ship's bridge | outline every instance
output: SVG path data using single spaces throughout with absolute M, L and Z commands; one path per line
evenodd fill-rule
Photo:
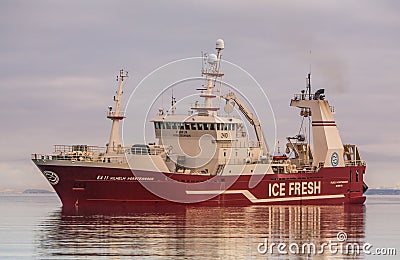
M 189 116 L 185 115 L 158 115 L 150 122 L 154 122 L 155 137 L 159 139 L 171 137 L 190 138 L 199 138 L 207 133 L 212 136 L 217 140 L 223 141 L 224 140 L 228 141 L 235 140 L 239 137 L 246 137 L 245 127 L 244 129 L 243 121 L 237 118 L 231 117 L 204 116 L 198 115 L 193 115 Z
M 227 117 L 212 115 L 182 115 L 172 114 L 170 115 L 159 115 L 152 119 L 154 126 L 155 134 L 158 141 L 158 145 L 165 147 L 171 162 L 167 159 L 166 163 L 170 169 L 181 170 L 185 170 L 190 169 L 194 171 L 200 171 L 217 173 L 222 171 L 223 167 L 228 164 L 241 165 L 253 162 L 258 161 L 261 155 L 261 151 L 258 144 L 254 144 L 249 141 L 245 126 L 242 120 L 231 116 Z

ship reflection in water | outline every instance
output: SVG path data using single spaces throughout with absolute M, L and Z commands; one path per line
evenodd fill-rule
M 284 255 L 279 255 L 275 247 L 274 253 L 260 254 L 259 244 L 264 242 L 273 243 L 297 244 L 312 243 L 319 246 L 330 241 L 337 242 L 337 232 L 345 232 L 348 237 L 346 242 L 357 243 L 362 246 L 365 236 L 365 207 L 361 205 L 350 205 L 348 206 L 254 206 L 241 208 L 231 207 L 218 208 L 214 207 L 210 208 L 184 206 L 178 207 L 137 209 L 133 211 L 124 209 L 112 209 L 108 211 L 92 209 L 78 210 L 73 209 L 54 212 L 45 219 L 40 225 L 36 235 L 37 255 L 43 258 L 75 258 L 79 257 L 110 258 L 120 259 L 124 257 L 141 259 L 146 258 L 192 259 L 205 258 L 251 259 L 290 258 L 304 257 L 321 259 L 320 255 L 316 256 L 312 254 Z M 357 259 L 365 256 L 333 254 L 325 250 L 322 259 L 342 258 Z

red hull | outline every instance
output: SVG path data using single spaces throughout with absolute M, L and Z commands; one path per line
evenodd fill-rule
M 178 204 L 191 203 L 205 205 L 223 206 L 268 205 L 280 204 L 295 205 L 317 204 L 321 205 L 332 204 L 363 204 L 365 200 L 363 193 L 363 175 L 365 171 L 365 166 L 359 166 L 328 168 L 322 168 L 318 172 L 310 173 L 282 174 L 271 174 L 259 175 L 259 179 L 255 179 L 251 175 L 229 176 L 218 176 L 175 174 L 167 174 L 145 171 L 134 171 L 134 175 L 130 169 L 73 166 L 47 165 L 37 165 L 42 172 L 47 171 L 56 173 L 59 179 L 53 186 L 65 207 L 98 206 L 107 206 L 124 205 L 129 206 L 163 204 Z

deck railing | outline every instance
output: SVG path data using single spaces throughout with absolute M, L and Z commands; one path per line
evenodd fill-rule
M 54 145 L 54 153 L 74 153 L 78 152 L 87 153 L 95 153 L 99 154 L 101 153 L 105 153 L 106 149 L 106 147 L 93 146 L 83 145 Z
M 298 100 L 314 100 L 315 96 L 315 94 L 307 94 L 303 93 L 305 94 L 294 94 L 294 96 L 293 100 L 297 101 Z M 332 113 L 335 113 L 335 107 L 333 106 L 329 106 Z
M 54 152 L 50 154 L 32 154 L 31 157 L 32 160 L 40 160 L 47 161 L 51 160 L 70 161 L 74 161 L 106 163 L 122 163 L 126 162 L 126 155 L 130 156 L 143 155 L 159 155 L 165 152 L 162 146 L 148 147 L 144 146 L 138 147 L 122 147 L 118 148 L 118 153 L 114 154 L 114 153 L 106 154 L 107 147 L 103 147 L 82 145 L 54 145 Z
M 366 161 L 360 160 L 347 160 L 349 161 L 345 161 L 345 166 L 366 166 Z
M 125 116 L 125 112 L 117 112 L 119 113 L 112 111 L 108 111 L 107 113 L 107 117 L 110 118 L 124 118 Z
M 315 95 L 314 94 L 310 94 L 302 93 L 300 94 L 294 94 L 294 100 L 313 100 Z

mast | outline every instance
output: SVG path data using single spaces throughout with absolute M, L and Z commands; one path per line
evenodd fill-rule
M 311 99 L 311 73 L 312 72 L 308 73 L 307 78 L 307 85 L 306 89 L 307 87 L 308 97 L 310 101 Z
M 109 142 L 107 144 L 106 154 L 115 153 L 121 153 L 122 149 L 119 132 L 119 122 L 125 118 L 124 113 L 120 111 L 121 104 L 121 100 L 123 92 L 122 90 L 124 78 L 128 76 L 128 72 L 121 69 L 118 77 L 117 75 L 117 81 L 119 82 L 119 86 L 115 97 L 114 95 L 115 109 L 113 112 L 111 106 L 109 106 L 109 110 L 106 117 L 112 120 L 112 125 Z
M 219 107 L 215 107 L 213 104 L 213 99 L 217 97 L 214 91 L 215 83 L 219 77 L 220 79 L 224 74 L 220 72 L 221 51 L 224 49 L 224 43 L 222 39 L 217 39 L 216 45 L 217 55 L 212 53 L 207 56 L 208 67 L 202 70 L 202 74 L 205 78 L 206 83 L 204 88 L 198 88 L 197 90 L 201 91 L 200 97 L 204 99 L 204 104 L 200 106 L 197 105 L 191 109 L 198 111 L 199 114 L 204 115 L 215 114 Z

